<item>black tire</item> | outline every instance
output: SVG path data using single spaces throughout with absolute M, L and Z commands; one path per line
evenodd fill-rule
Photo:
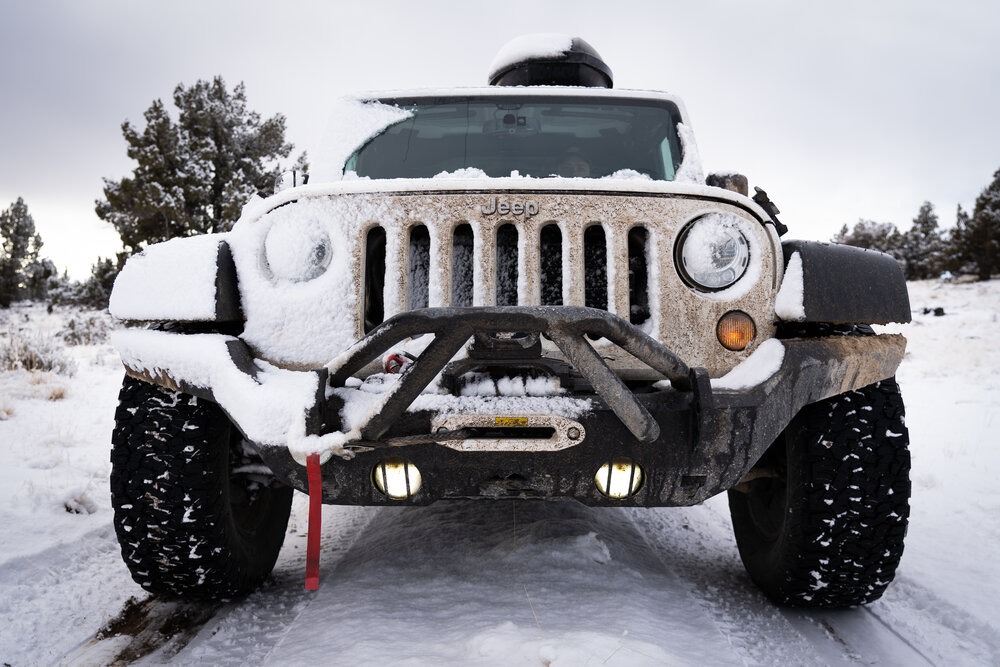
M 136 582 L 155 595 L 192 600 L 228 599 L 244 595 L 259 586 L 272 570 L 285 535 L 293 491 L 272 478 L 217 404 L 126 377 L 120 394 L 113 437 L 111 487 L 115 527 L 124 560 Z
M 893 578 L 902 553 L 909 512 L 910 460 L 902 399 L 895 379 L 889 379 L 806 406 L 765 454 L 744 483 L 729 492 L 729 504 L 739 553 L 752 580 L 776 603 L 795 606 L 842 607 L 869 603 L 879 598 Z

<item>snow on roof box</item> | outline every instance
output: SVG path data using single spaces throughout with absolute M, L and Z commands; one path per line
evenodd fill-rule
M 611 69 L 592 46 L 581 38 L 551 33 L 528 34 L 514 39 L 501 48 L 490 67 L 488 79 L 490 85 L 504 86 L 556 85 L 613 88 L 613 81 Z

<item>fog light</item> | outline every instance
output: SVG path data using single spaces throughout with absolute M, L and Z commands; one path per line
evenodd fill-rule
M 717 337 L 720 343 L 726 348 L 733 351 L 742 351 L 750 344 L 756 335 L 755 324 L 749 315 L 740 311 L 730 311 L 723 315 L 717 326 Z
M 599 491 L 604 495 L 613 499 L 623 499 L 633 495 L 638 491 L 642 484 L 643 478 L 642 468 L 626 458 L 618 458 L 601 466 L 595 477 L 595 483 Z
M 417 467 L 411 463 L 407 462 L 400 458 L 389 458 L 375 467 L 372 474 L 373 483 L 378 490 L 393 500 L 404 500 L 410 498 L 417 493 L 421 486 L 421 476 Z

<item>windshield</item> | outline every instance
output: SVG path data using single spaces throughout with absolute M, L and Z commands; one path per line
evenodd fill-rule
M 675 105 L 667 101 L 528 96 L 495 98 L 460 97 L 381 100 L 409 111 L 413 115 L 378 134 L 349 158 L 344 171 L 375 179 L 402 178 L 428 178 L 465 169 L 477 169 L 492 177 L 522 176 L 543 177 L 553 176 L 602 178 L 628 169 L 656 180 L 673 180 L 682 158 L 676 127 L 681 118 Z

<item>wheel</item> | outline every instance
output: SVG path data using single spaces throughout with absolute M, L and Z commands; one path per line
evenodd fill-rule
M 112 441 L 111 488 L 115 527 L 124 560 L 136 582 L 154 594 L 183 599 L 227 599 L 243 595 L 255 589 L 270 574 L 283 541 L 291 506 L 292 489 L 275 481 L 217 404 L 126 377 L 120 395 Z
M 910 461 L 902 398 L 893 378 L 804 407 L 741 484 L 729 492 L 729 503 L 738 550 L 751 579 L 776 603 L 795 606 L 840 607 L 869 603 L 879 598 L 893 578 L 901 556 L 909 512 Z

